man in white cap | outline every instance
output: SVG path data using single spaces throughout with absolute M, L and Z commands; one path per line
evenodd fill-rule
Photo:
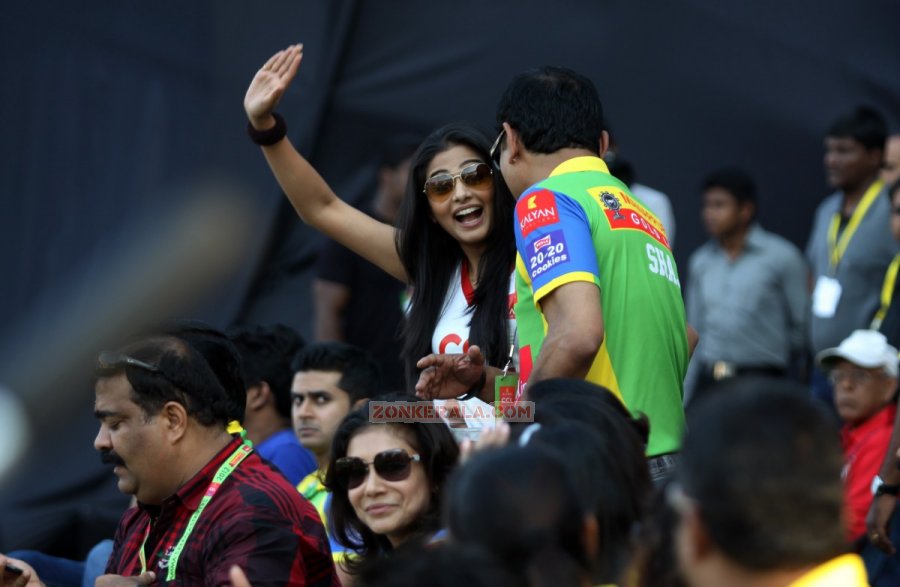
M 843 472 L 849 521 L 849 539 L 859 541 L 872 585 L 881 584 L 875 580 L 887 572 L 892 578 L 888 584 L 896 585 L 896 575 L 886 567 L 900 568 L 881 551 L 868 544 L 884 541 L 890 544 L 886 529 L 866 528 L 866 516 L 875 501 L 890 502 L 893 509 L 900 486 L 900 476 L 896 475 L 895 457 L 896 447 L 889 453 L 897 414 L 895 396 L 898 386 L 898 352 L 879 331 L 868 330 L 856 330 L 837 347 L 823 350 L 816 357 L 817 362 L 828 374 L 834 389 L 835 406 L 844 423 L 841 433 L 845 460 Z M 887 471 L 883 466 L 887 462 Z

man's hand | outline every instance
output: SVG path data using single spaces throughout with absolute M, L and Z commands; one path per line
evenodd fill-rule
M 232 587 L 252 587 L 244 572 L 242 570 L 238 565 L 233 565 L 229 572 L 229 576 Z
M 245 95 L 244 106 L 250 123 L 258 130 L 264 130 L 274 126 L 274 120 L 271 115 L 296 73 L 302 58 L 302 44 L 290 46 L 272 56 L 255 75 Z
M 896 550 L 888 536 L 889 527 L 888 523 L 895 510 L 897 498 L 898 497 L 886 494 L 882 494 L 874 497 L 866 519 L 867 533 L 869 541 L 879 549 L 891 555 L 895 554 Z
M 417 396 L 424 399 L 449 399 L 458 397 L 468 392 L 480 379 L 485 370 L 485 359 L 478 346 L 473 344 L 465 354 L 431 354 L 417 361 L 417 367 L 423 370 L 415 386 L 415 391 Z
M 7 557 L 0 553 L 0 586 L 5 587 L 44 587 L 37 574 L 32 567 L 23 561 Z M 10 571 L 7 567 L 8 563 L 23 572 L 21 574 Z
M 136 585 L 149 585 L 153 583 L 155 579 L 155 573 L 148 571 L 138 576 L 132 577 L 126 577 L 118 575 L 109 574 L 98 577 L 95 583 L 95 587 L 128 587 Z

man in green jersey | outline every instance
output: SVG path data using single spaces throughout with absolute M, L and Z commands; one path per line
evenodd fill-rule
M 521 74 L 512 81 L 498 104 L 497 120 L 502 129 L 492 154 L 517 202 L 515 217 L 518 253 L 516 270 L 520 392 L 527 393 L 526 383 L 554 377 L 580 377 L 609 388 L 632 412 L 643 412 L 650 418 L 651 432 L 648 448 L 652 473 L 662 475 L 674 464 L 667 454 L 677 452 L 684 427 L 682 400 L 683 380 L 691 349 L 677 270 L 663 225 L 623 184 L 610 175 L 602 158 L 610 140 L 603 126 L 602 106 L 591 80 L 564 68 L 547 67 Z M 432 357 L 420 362 L 420 367 L 435 367 L 424 374 L 416 389 L 423 395 L 436 395 L 428 389 L 453 379 L 445 373 L 454 369 L 460 382 L 470 374 L 460 366 Z M 463 360 L 479 367 L 478 352 L 472 350 Z

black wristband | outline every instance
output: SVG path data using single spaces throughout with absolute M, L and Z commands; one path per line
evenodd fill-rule
M 471 399 L 480 395 L 480 393 L 486 383 L 487 373 L 486 368 L 482 373 L 478 381 L 462 396 L 456 399 L 463 401 Z
M 263 130 L 258 130 L 248 121 L 247 132 L 252 142 L 261 146 L 270 146 L 280 141 L 286 136 L 287 128 L 284 118 L 276 112 L 270 113 L 275 120 L 275 125 L 269 129 Z
M 877 496 L 882 495 L 886 495 L 897 496 L 900 492 L 900 485 L 890 485 L 882 483 L 876 490 L 875 495 Z

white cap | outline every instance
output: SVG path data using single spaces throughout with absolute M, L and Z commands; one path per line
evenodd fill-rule
M 898 350 L 887 342 L 886 338 L 882 333 L 872 330 L 856 330 L 837 347 L 824 350 L 816 355 L 816 363 L 824 367 L 828 367 L 838 359 L 843 359 L 861 367 L 868 368 L 882 367 L 889 376 L 898 377 Z

